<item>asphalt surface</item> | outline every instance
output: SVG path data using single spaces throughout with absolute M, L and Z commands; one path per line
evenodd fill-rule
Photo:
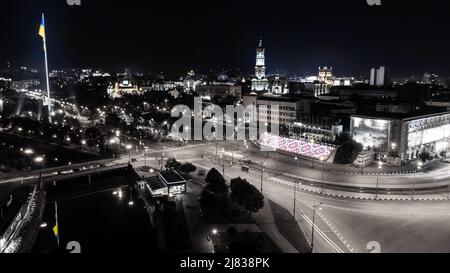
M 323 253 L 334 252 L 351 252 L 360 253 L 369 252 L 368 244 L 375 242 L 379 244 L 382 252 L 450 252 L 450 245 L 448 241 L 450 234 L 450 202 L 442 201 L 419 202 L 415 201 L 387 201 L 353 200 L 308 193 L 299 189 L 296 194 L 296 218 L 300 226 L 309 239 L 311 239 L 313 204 L 322 204 L 316 215 L 315 230 L 314 251 Z M 294 205 L 294 189 L 276 181 L 280 173 L 294 175 L 298 174 L 305 179 L 321 180 L 322 172 L 319 165 L 310 168 L 301 166 L 297 169 L 295 165 L 270 159 L 265 159 L 259 155 L 248 152 L 238 151 L 234 143 L 227 143 L 222 146 L 218 147 L 218 153 L 230 157 L 235 165 L 238 159 L 247 158 L 255 162 L 264 162 L 263 195 L 292 212 Z M 214 163 L 215 145 L 210 143 L 197 143 L 177 148 L 167 144 L 155 144 L 148 147 L 146 155 L 148 165 L 156 167 L 160 165 L 161 153 L 164 153 L 165 160 L 169 157 L 175 157 L 181 161 L 188 161 L 207 169 L 214 167 L 221 171 L 223 165 L 218 162 Z M 417 185 L 438 182 L 447 183 L 449 176 L 448 170 L 444 167 L 426 173 L 384 176 L 379 184 L 411 186 L 411 179 L 417 180 Z M 340 174 L 328 172 L 324 172 L 324 181 L 332 182 L 337 181 L 344 184 L 360 183 L 373 184 L 377 176 Z M 225 175 L 227 179 L 239 176 L 245 178 L 259 189 L 260 185 L 260 178 L 230 166 L 230 161 L 225 161 Z M 144 154 L 134 150 L 131 157 L 138 161 L 132 164 L 136 167 L 144 165 Z M 127 163 L 129 159 L 127 154 L 116 160 L 110 164 Z M 19 182 L 15 180 L 10 182 L 3 181 L 2 187 L 11 187 Z

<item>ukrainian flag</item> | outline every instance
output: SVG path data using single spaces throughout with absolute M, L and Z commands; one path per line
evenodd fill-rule
M 53 231 L 57 241 L 57 242 L 59 246 L 59 235 L 58 224 L 57 224 L 53 227 Z
M 42 14 L 41 24 L 40 25 L 39 32 L 39 36 L 41 36 L 45 41 L 46 36 L 45 31 L 45 23 L 44 14 Z
M 58 246 L 60 245 L 59 229 L 58 220 L 58 210 L 57 203 L 55 200 L 55 226 L 53 228 L 53 232 L 56 238 Z

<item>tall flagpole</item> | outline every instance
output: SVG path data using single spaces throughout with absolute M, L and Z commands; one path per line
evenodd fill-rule
M 49 122 L 52 123 L 52 112 L 50 92 L 49 76 L 48 67 L 47 49 L 46 42 L 46 35 L 44 35 L 43 40 L 44 45 L 45 61 L 46 77 L 46 81 L 48 105 L 48 112 Z M 47 31 L 46 27 L 45 26 L 45 17 L 43 12 L 42 15 L 42 20 L 44 23 L 45 31 Z

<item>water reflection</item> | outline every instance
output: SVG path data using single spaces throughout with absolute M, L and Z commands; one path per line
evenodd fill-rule
M 155 252 L 157 248 L 154 231 L 144 205 L 134 187 L 127 185 L 108 189 L 93 189 L 76 194 L 61 195 L 53 200 L 49 197 L 43 220 L 47 225 L 41 229 L 33 251 L 38 252 L 68 252 L 66 245 L 71 242 L 79 242 L 82 253 L 141 252 Z M 52 229 L 55 224 L 55 211 L 54 200 L 58 204 L 58 222 L 60 241 L 60 247 L 57 246 L 57 242 Z

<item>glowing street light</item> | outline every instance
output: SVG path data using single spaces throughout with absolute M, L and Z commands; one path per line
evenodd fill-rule
M 417 164 L 417 170 L 418 171 L 414 173 L 413 182 L 413 189 L 412 200 L 416 199 L 415 198 L 415 193 L 416 189 L 415 191 L 416 186 L 417 172 L 421 172 L 420 171 L 422 170 L 423 166 L 423 162 L 421 161 L 420 160 Z
M 376 195 L 375 200 L 379 199 L 378 198 L 379 190 L 379 178 L 381 170 L 382 170 L 383 162 L 380 160 L 378 163 L 378 168 L 380 172 L 377 173 L 376 189 Z
M 28 149 L 24 150 L 24 152 L 26 155 L 30 155 L 34 154 L 34 151 L 31 149 Z
M 42 167 L 44 160 L 44 158 L 42 156 L 38 156 L 34 158 L 34 162 L 40 166 L 39 171 L 39 178 L 41 185 L 42 183 Z
M 45 159 L 41 156 L 39 156 L 35 158 L 34 161 L 39 164 L 43 162 L 44 160 Z
M 296 165 L 297 174 L 298 180 L 295 181 L 294 188 L 294 198 L 293 215 L 293 219 L 295 222 L 296 218 L 296 199 L 298 183 L 300 179 L 300 177 L 298 175 L 299 162 L 299 158 L 297 157 L 295 157 Z
M 129 152 L 129 163 L 131 163 L 131 151 L 133 147 L 131 144 L 129 144 L 126 146 L 126 150 L 130 151 Z

